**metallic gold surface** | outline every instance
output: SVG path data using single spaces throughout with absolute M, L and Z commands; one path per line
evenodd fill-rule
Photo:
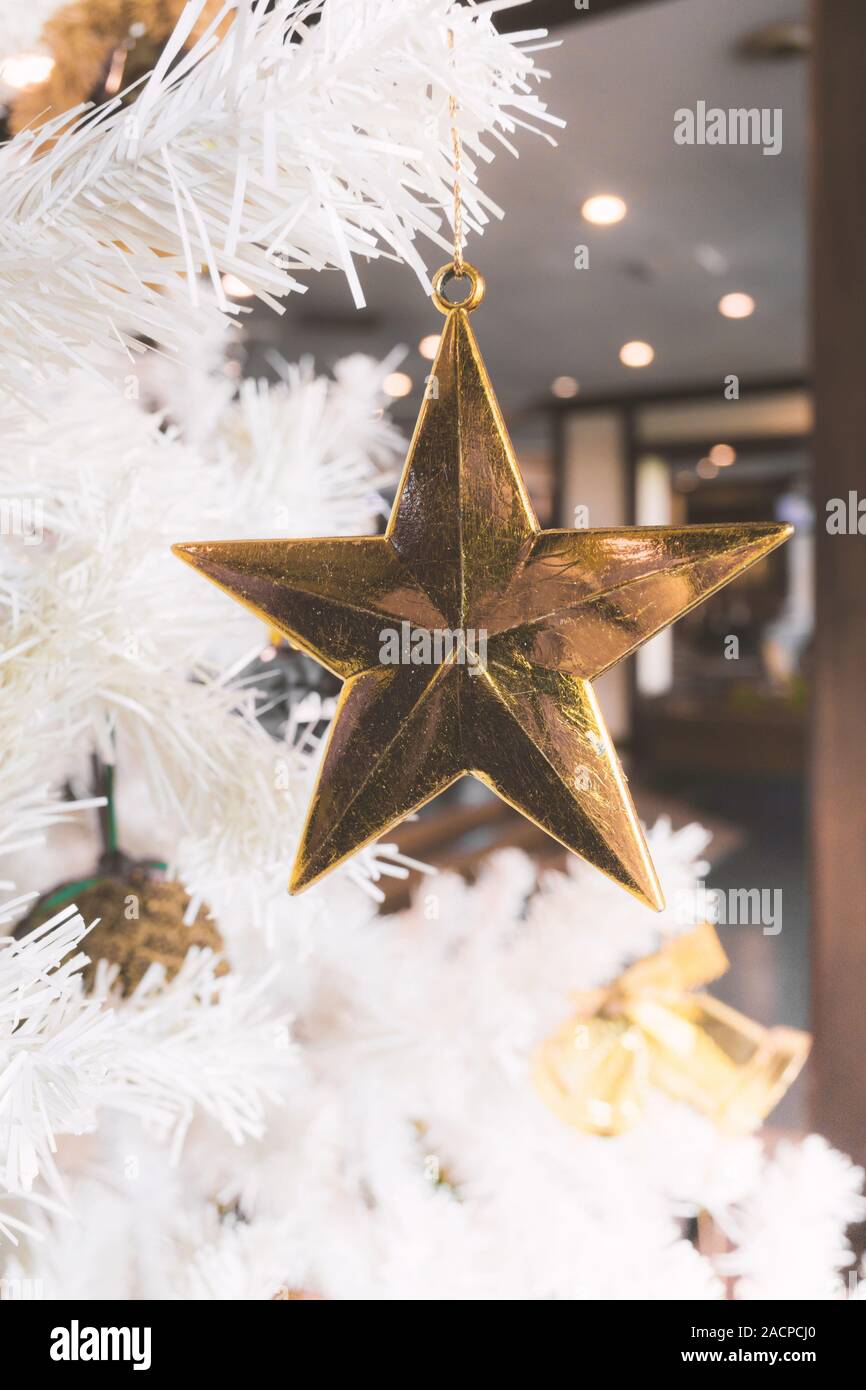
M 217 956 L 224 952 L 224 942 L 212 918 L 202 905 L 189 925 L 184 920 L 191 901 L 179 883 L 158 878 L 136 868 L 121 877 L 101 874 L 89 880 L 61 887 L 37 901 L 26 917 L 16 926 L 15 936 L 22 937 L 47 919 L 53 906 L 63 901 L 73 901 L 86 921 L 96 921 L 80 947 L 90 960 L 81 972 L 86 991 L 93 990 L 100 959 L 119 966 L 117 983 L 124 997 L 132 994 L 151 964 L 162 964 L 168 982 L 179 972 L 190 948 L 209 949 Z M 228 967 L 222 960 L 214 973 L 224 975 Z
M 724 1131 L 743 1131 L 756 1127 L 783 1096 L 803 1066 L 812 1043 L 809 1034 L 785 1027 L 765 1028 L 707 994 L 689 991 L 723 974 L 728 964 L 712 925 L 703 924 L 630 968 L 610 987 L 580 994 L 576 1015 L 538 1051 L 534 1076 L 539 1093 L 563 1121 L 584 1131 L 604 1135 L 622 1134 L 639 1121 L 653 1088 L 703 1111 Z
M 654 908 L 663 907 L 661 891 L 622 771 L 589 682 L 781 543 L 793 528 L 769 523 L 668 528 L 540 531 L 464 306 L 454 307 L 442 296 L 449 266 L 433 277 L 446 322 L 386 533 L 381 537 L 201 542 L 174 546 L 174 552 L 345 681 L 292 874 L 290 891 L 299 892 L 469 772 L 540 827 Z M 382 664 L 383 630 L 398 630 L 404 620 L 415 630 L 486 635 L 486 660 L 474 666 L 458 660 L 459 645 L 437 663 Z M 483 295 L 483 279 L 466 264 L 472 308 Z

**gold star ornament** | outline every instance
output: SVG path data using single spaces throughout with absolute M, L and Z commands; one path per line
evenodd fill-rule
M 783 542 L 793 528 L 779 524 L 540 530 L 468 318 L 483 296 L 482 276 L 464 262 L 470 292 L 459 305 L 444 296 L 454 265 L 443 266 L 433 280 L 433 300 L 447 318 L 385 536 L 188 543 L 174 546 L 175 553 L 344 681 L 291 877 L 290 892 L 302 891 L 469 772 L 551 836 L 657 910 L 664 906 L 661 890 L 623 773 L 591 686 L 594 679 Z

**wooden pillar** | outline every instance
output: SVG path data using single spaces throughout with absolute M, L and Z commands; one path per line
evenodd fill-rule
M 812 181 L 814 368 L 817 415 L 815 476 L 817 585 L 812 764 L 813 984 L 815 1051 L 812 1069 L 814 1126 L 862 1163 L 866 1158 L 866 534 L 828 534 L 826 526 L 828 499 L 866 498 L 866 79 L 866 3 L 862 0 L 814 0 L 813 174 Z

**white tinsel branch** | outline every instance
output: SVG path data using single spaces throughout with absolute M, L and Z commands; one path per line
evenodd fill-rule
M 263 1134 L 265 1109 L 280 1101 L 294 1063 L 287 1026 L 267 997 L 274 979 L 265 972 L 252 982 L 216 973 L 219 962 L 210 951 L 191 950 L 175 978 L 166 983 L 162 966 L 152 965 L 129 1000 L 111 988 L 117 969 L 100 964 L 93 995 L 85 995 L 80 974 L 89 957 L 80 949 L 88 929 L 72 904 L 20 939 L 0 938 L 0 1192 L 28 1195 L 39 1177 L 61 1198 L 66 1189 L 56 1158 L 59 1136 L 94 1131 L 106 1112 L 132 1116 L 161 1138 L 171 1138 L 172 1161 L 178 1161 L 188 1126 L 197 1113 L 216 1121 L 236 1143 Z
M 814 1133 L 799 1142 L 783 1141 L 775 1154 L 764 1163 L 759 1179 L 743 1203 L 723 1218 L 726 1231 L 736 1243 L 735 1250 L 717 1261 L 722 1272 L 737 1277 L 736 1298 L 748 1300 L 780 1299 L 823 1300 L 843 1298 L 847 1291 L 845 1276 L 854 1264 L 854 1254 L 845 1235 L 846 1228 L 866 1217 L 866 1203 L 863 1196 L 864 1171 Z
M 173 1158 L 178 1159 L 187 1130 L 196 1112 L 216 1120 L 236 1144 L 263 1136 L 266 1105 L 277 1105 L 293 1062 L 287 1021 L 271 1018 L 266 998 L 274 981 L 274 972 L 262 972 L 255 981 L 215 975 L 218 961 L 211 952 L 191 948 L 176 976 L 166 984 L 163 967 L 153 964 L 129 999 L 122 1002 L 111 992 L 117 969 L 100 965 L 94 995 L 105 1003 L 113 1003 L 116 1015 L 111 1066 L 99 1099 L 105 1106 L 144 1117 L 157 1134 L 171 1137 Z
M 571 1129 L 547 1109 L 532 1084 L 534 1050 L 573 1008 L 572 993 L 616 976 L 628 961 L 656 949 L 662 936 L 686 929 L 672 909 L 658 919 L 577 860 L 564 872 L 539 873 L 524 854 L 510 849 L 497 855 L 472 885 L 446 874 L 426 885 L 409 911 L 360 923 L 356 912 L 323 913 L 311 938 L 281 930 L 269 955 L 253 932 L 237 978 L 252 980 L 278 962 L 270 989 L 277 1013 L 293 1015 L 297 1043 L 276 1052 L 261 1014 L 242 1019 L 253 1040 L 243 1066 L 254 1085 L 263 1065 L 278 1090 L 263 1094 L 265 1133 L 240 1149 L 219 1140 L 221 1130 L 205 1112 L 190 1128 L 178 1167 L 168 1146 L 143 1131 L 139 1116 L 105 1110 L 87 1153 L 62 1140 L 59 1153 L 76 1224 L 34 1207 L 10 1211 L 47 1237 L 37 1244 L 24 1233 L 7 1275 L 40 1280 L 46 1297 L 267 1299 L 282 1287 L 351 1300 L 719 1299 L 726 1295 L 722 1274 L 735 1274 L 742 1296 L 828 1297 L 850 1257 L 843 1232 L 861 1211 L 860 1173 L 816 1139 L 785 1147 L 767 1161 L 758 1137 L 722 1137 L 704 1115 L 660 1098 L 631 1133 L 607 1140 Z M 194 957 L 177 999 L 151 1015 L 161 996 L 146 986 L 141 1001 L 114 1004 L 123 1047 L 133 1047 L 143 1096 L 162 1097 L 162 1062 L 190 1027 L 190 1077 L 220 1075 L 227 1057 L 215 1022 L 214 1063 L 202 1071 L 195 1054 L 205 1007 L 183 999 L 199 965 Z M 705 831 L 659 824 L 650 835 L 652 853 L 670 903 L 705 876 Z M 721 1264 L 694 1247 L 684 1218 L 709 1209 L 738 1249 Z M 185 1102 L 179 1053 L 168 1067 L 182 1129 Z M 135 1179 L 119 1178 L 130 1154 L 139 1161 Z
M 77 949 L 88 930 L 73 905 L 51 918 L 20 943 L 13 938 L 0 938 L 0 1185 L 11 1191 L 28 1191 L 40 1173 L 56 1191 L 62 1192 L 62 1183 L 53 1158 L 58 1132 L 76 1133 L 92 1126 L 95 1095 L 107 1072 L 110 1049 L 111 1016 L 95 1001 L 83 1001 L 77 973 L 88 959 Z
M 204 0 L 190 0 L 154 71 L 128 109 L 117 98 L 95 113 L 81 108 L 16 136 L 0 154 L 0 341 L 0 367 L 9 385 L 20 392 L 45 379 L 48 368 L 101 358 L 119 363 L 141 347 L 137 333 L 175 346 L 179 317 L 204 328 L 212 310 L 199 293 L 198 274 L 205 267 L 222 315 L 237 313 L 222 291 L 220 275 L 231 271 L 274 308 L 280 296 L 303 287 L 295 272 L 337 267 L 346 274 L 356 306 L 365 303 L 354 260 L 387 254 L 410 264 L 426 287 L 428 277 L 414 240 L 420 233 L 448 251 L 439 210 L 450 204 L 453 175 L 448 112 L 449 93 L 458 98 L 464 153 L 464 222 L 477 232 L 497 208 L 477 185 L 477 167 L 519 127 L 553 121 L 529 85 L 539 75 L 521 42 L 497 34 L 491 16 L 504 0 L 468 7 L 449 0 L 305 0 L 279 0 L 270 13 L 260 0 L 236 0 L 235 20 L 221 43 L 214 38 L 218 24 L 235 6 L 228 3 L 201 39 L 182 52 Z M 177 286 L 179 276 L 186 282 L 187 298 L 161 293 Z M 449 27 L 455 34 L 454 54 L 446 46 Z
M 58 790 L 70 776 L 83 786 L 91 750 L 121 765 L 120 790 L 143 787 L 157 814 L 157 830 L 139 852 L 169 858 L 194 895 L 213 906 L 236 897 L 259 922 L 283 914 L 293 842 L 299 829 L 318 743 L 296 710 L 292 735 L 283 745 L 268 735 L 255 716 L 270 698 L 266 674 L 254 689 L 244 678 L 245 667 L 266 645 L 265 627 L 179 565 L 169 548 L 177 538 L 371 531 L 384 506 L 378 489 L 394 477 L 404 441 L 384 412 L 383 377 L 391 365 L 355 355 L 337 364 L 333 379 L 315 375 L 311 363 L 282 367 L 279 382 L 246 382 L 234 402 L 224 393 L 218 375 L 187 421 L 202 444 L 198 451 L 185 447 L 163 421 L 83 372 L 55 390 L 50 422 L 9 399 L 1 406 L 0 499 L 8 525 L 0 558 L 0 848 L 20 862 L 51 826 L 94 801 L 61 802 Z M 379 846 L 361 855 L 348 872 L 368 883 L 383 872 L 407 872 L 399 856 Z M 329 711 L 308 707 L 308 722 L 318 724 Z

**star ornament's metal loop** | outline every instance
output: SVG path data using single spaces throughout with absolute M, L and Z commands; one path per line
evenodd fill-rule
M 434 275 L 432 281 L 432 296 L 434 304 L 442 313 L 447 315 L 456 309 L 462 309 L 469 313 L 476 308 L 483 298 L 485 290 L 485 280 L 477 269 L 467 262 L 462 262 L 462 269 L 458 271 L 453 260 L 439 269 Z M 462 300 L 449 300 L 442 291 L 455 280 L 467 280 L 469 284 L 469 291 Z

